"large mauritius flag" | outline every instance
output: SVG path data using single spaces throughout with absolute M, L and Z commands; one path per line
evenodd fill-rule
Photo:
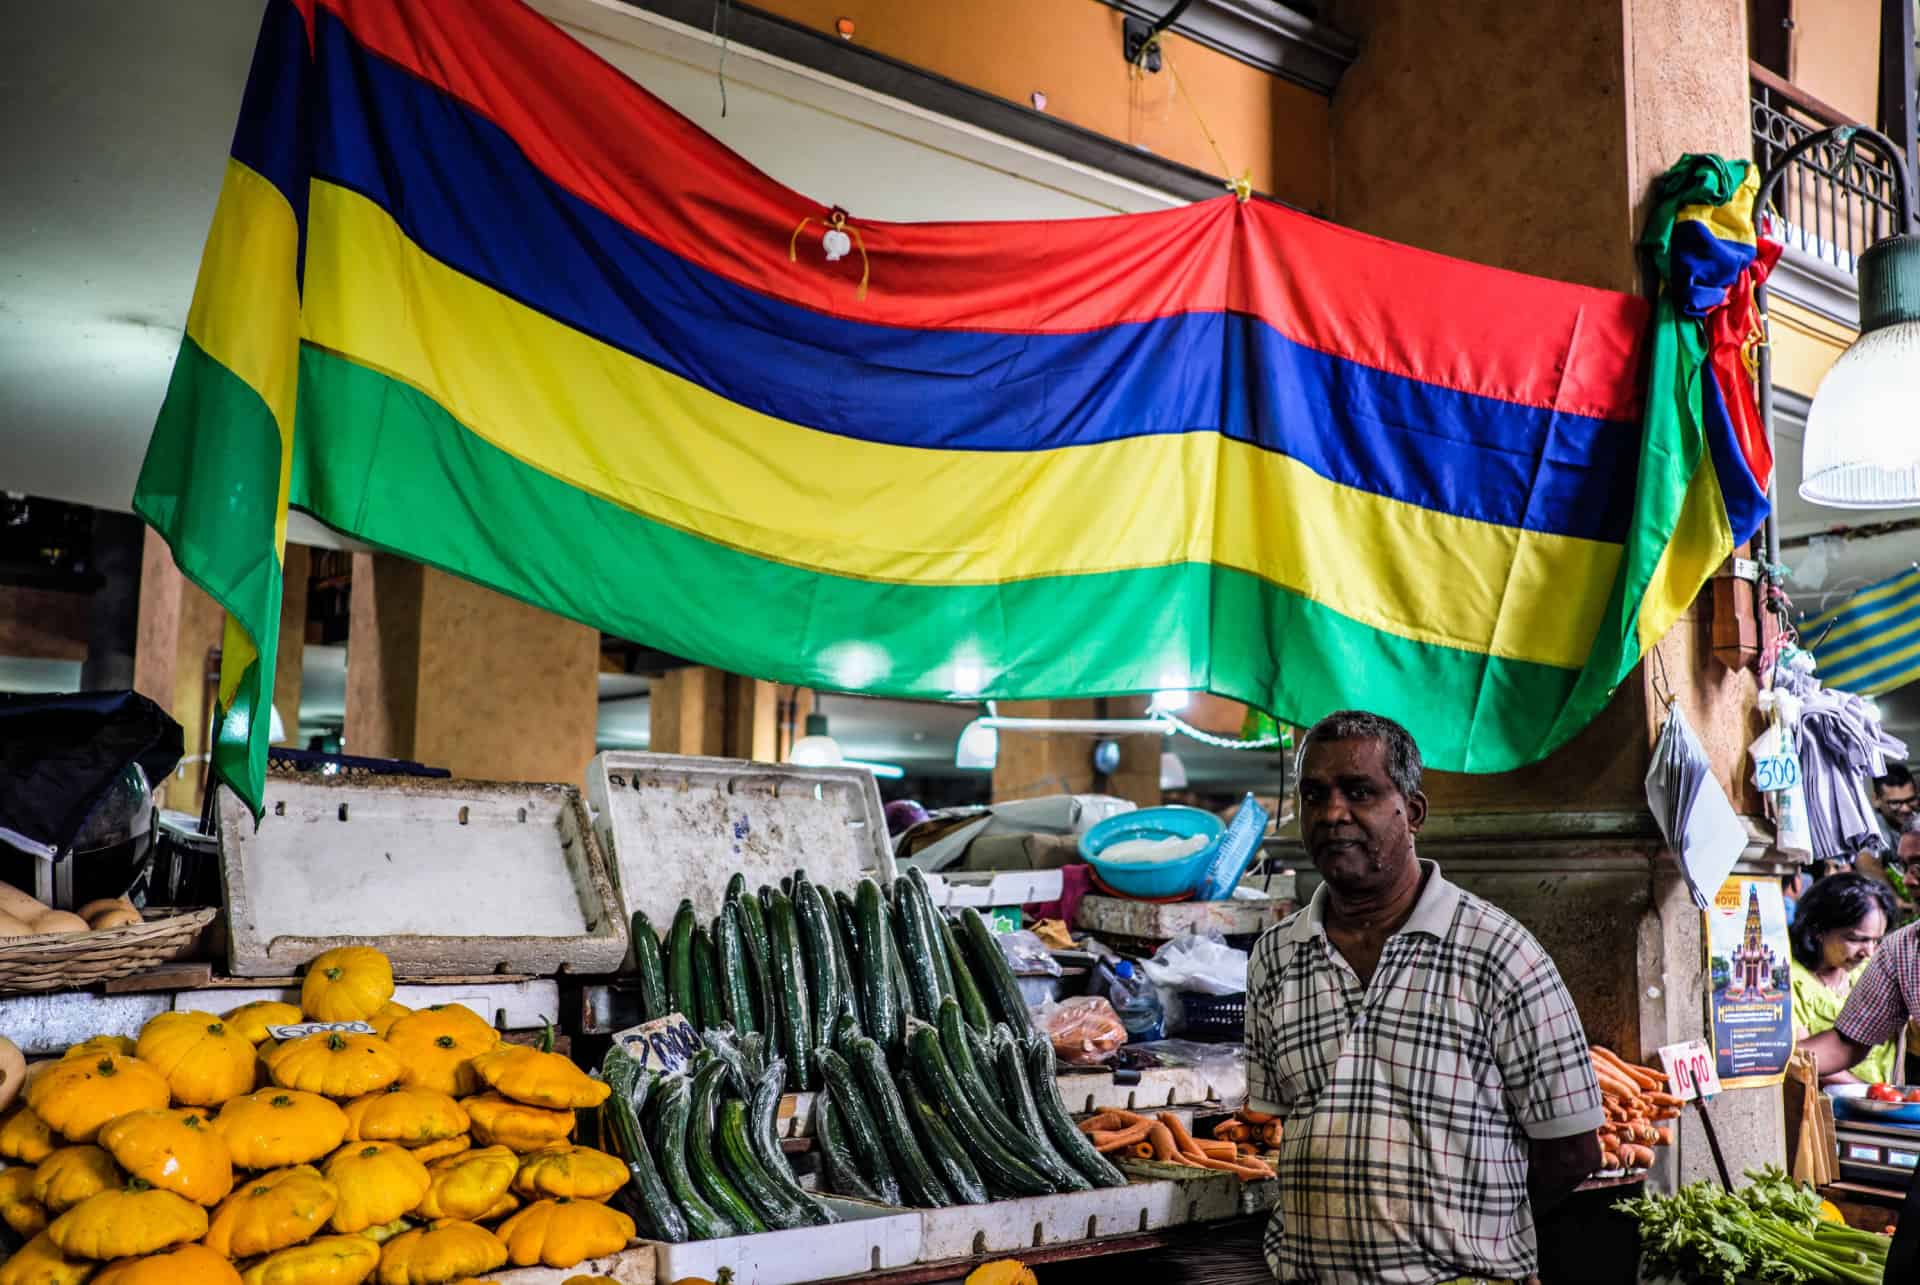
M 1652 346 L 1647 305 L 1631 297 L 1493 270 L 1386 243 L 1259 200 L 1220 199 L 1147 215 L 1032 223 L 876 223 L 781 187 L 514 0 L 270 0 L 179 357 L 134 500 L 185 571 L 229 611 L 215 769 L 259 807 L 287 511 L 297 507 L 339 531 L 616 634 L 747 675 L 831 688 L 923 697 L 1045 697 L 1204 688 L 1298 722 L 1353 704 L 1403 719 L 1437 768 L 1498 772 L 1542 757 L 1584 725 L 1764 511 L 1763 492 L 1708 361 L 1708 321 L 1753 260 L 1750 174 L 1700 157 L 1681 167 L 1660 266 L 1687 283 L 1683 306 L 1662 303 Z

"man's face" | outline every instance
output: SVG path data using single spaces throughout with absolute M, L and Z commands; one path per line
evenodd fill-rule
M 1920 861 L 1920 832 L 1907 831 L 1900 834 L 1896 855 L 1901 862 L 1910 865 Z
M 1875 786 L 1876 806 L 1881 814 L 1897 832 L 1920 810 L 1920 790 L 1913 784 L 1902 785 Z
M 1299 785 L 1301 832 L 1317 871 L 1339 892 L 1353 896 L 1390 889 L 1403 877 L 1406 865 L 1414 860 L 1414 836 L 1423 824 L 1427 808 L 1424 795 L 1402 796 L 1387 774 L 1387 746 L 1376 737 L 1344 740 L 1312 740 L 1306 748 Z

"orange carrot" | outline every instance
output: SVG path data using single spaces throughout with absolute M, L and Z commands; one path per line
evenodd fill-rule
M 1190 1156 L 1198 1156 L 1202 1154 L 1194 1140 L 1177 1116 L 1169 1112 L 1160 1112 L 1157 1117 L 1158 1122 L 1166 1127 L 1172 1136 L 1175 1148 L 1182 1154 Z
M 1677 1109 L 1683 1106 L 1683 1101 L 1679 1097 L 1663 1092 L 1649 1092 L 1643 1095 L 1646 1101 L 1651 1105 L 1657 1107 L 1668 1107 Z
M 1154 1149 L 1152 1144 L 1143 1141 L 1133 1144 L 1128 1150 L 1131 1155 L 1139 1159 L 1154 1159 Z
M 1178 1151 L 1172 1134 L 1164 1125 L 1156 1122 L 1150 1126 L 1146 1138 L 1151 1145 L 1152 1157 L 1156 1160 L 1177 1163 L 1183 1162 L 1183 1158 Z
M 1235 1144 L 1229 1141 L 1197 1141 L 1196 1144 L 1202 1153 L 1210 1158 L 1231 1160 L 1235 1158 L 1237 1154 Z
M 1605 1061 L 1615 1073 L 1630 1080 L 1643 1089 L 1660 1089 L 1665 1087 L 1666 1080 L 1663 1073 L 1628 1062 L 1603 1046 L 1593 1045 L 1590 1051 L 1596 1062 Z
M 1274 1122 L 1278 1118 L 1271 1114 L 1243 1108 L 1239 1113 L 1239 1118 L 1249 1124 L 1265 1124 Z
M 1655 1136 L 1654 1145 L 1671 1146 L 1673 1141 L 1671 1129 L 1657 1127 L 1654 1131 Z
M 1092 1132 L 1088 1136 L 1096 1151 L 1104 1152 L 1132 1145 L 1145 1139 L 1151 1126 L 1147 1123 L 1118 1130 Z

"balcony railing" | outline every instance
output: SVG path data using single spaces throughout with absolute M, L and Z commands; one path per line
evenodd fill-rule
M 1884 161 L 1862 148 L 1843 164 L 1844 148 L 1828 144 L 1791 163 L 1775 189 L 1774 208 L 1785 227 L 1776 222 L 1771 230 L 1788 245 L 1848 273 L 1854 273 L 1859 254 L 1878 240 L 1895 232 L 1897 177 Z M 1756 63 L 1751 69 L 1751 123 L 1755 161 L 1764 173 L 1789 149 L 1808 135 L 1830 126 L 1858 123 Z

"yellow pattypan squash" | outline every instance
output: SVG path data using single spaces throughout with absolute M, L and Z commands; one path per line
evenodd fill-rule
M 537 1049 L 522 1045 L 503 1044 L 472 1059 L 472 1069 L 487 1086 L 516 1101 L 557 1110 L 597 1107 L 609 1096 L 611 1086 L 588 1075 L 565 1056 L 551 1051 L 553 1032 L 548 1026 L 544 1048 Z
M 26 1094 L 30 1106 L 55 1131 L 71 1142 L 91 1142 L 106 1121 L 132 1111 L 163 1108 L 169 1104 L 169 1090 L 165 1077 L 139 1059 L 115 1054 L 61 1059 L 27 1085 Z
M 395 989 L 390 961 L 380 951 L 367 947 L 338 947 L 324 952 L 309 964 L 301 989 L 301 1007 L 310 1020 L 329 1022 L 367 1021 L 392 999 Z
M 166 1252 L 135 1258 L 125 1258 L 114 1261 L 93 1278 L 91 1285 L 240 1285 L 241 1276 L 229 1261 L 201 1244 L 187 1244 Z
M 409 1148 L 413 1155 L 424 1163 L 430 1164 L 434 1161 L 466 1152 L 472 1147 L 471 1134 L 463 1133 L 453 1137 Z
M 385 1036 L 404 1065 L 402 1083 L 463 1097 L 479 1091 L 482 1083 L 471 1067 L 471 1059 L 494 1048 L 500 1042 L 498 1033 L 473 1011 L 455 1003 L 422 1009 L 394 1022 Z
M 36 1165 L 53 1152 L 59 1144 L 51 1129 L 39 1115 L 23 1103 L 16 1103 L 0 1120 L 0 1156 L 27 1165 Z
M 392 1221 L 415 1208 L 430 1187 L 430 1178 L 425 1166 L 404 1149 L 385 1142 L 357 1142 L 344 1145 L 327 1160 L 323 1173 L 339 1192 L 339 1201 L 329 1223 L 336 1232 L 351 1233 Z
M 365 1229 L 358 1234 L 362 1235 L 383 1246 L 398 1236 L 414 1229 L 418 1224 L 405 1216 L 381 1225 Z
M 965 1285 L 1037 1285 L 1035 1274 L 1024 1264 L 1016 1260 L 1004 1259 L 987 1263 L 977 1268 L 966 1278 Z
M 379 1285 L 434 1285 L 466 1279 L 502 1266 L 507 1260 L 508 1250 L 493 1233 L 471 1222 L 442 1219 L 398 1237 L 383 1247 L 378 1272 Z
M 625 1162 L 607 1153 L 583 1146 L 560 1145 L 544 1148 L 523 1157 L 513 1185 L 517 1193 L 530 1198 L 557 1197 L 592 1200 L 608 1199 L 624 1185 L 629 1177 Z
M 571 1110 L 551 1110 L 510 1100 L 495 1091 L 462 1100 L 461 1104 L 469 1113 L 472 1137 L 482 1145 L 504 1145 L 517 1152 L 532 1152 L 571 1138 L 577 1119 Z
M 398 1082 L 403 1066 L 386 1042 L 368 1034 L 322 1031 L 279 1045 L 265 1055 L 266 1066 L 274 1084 L 346 1100 L 377 1091 Z
M 310 1238 L 323 1227 L 337 1206 L 338 1190 L 313 1167 L 305 1164 L 275 1170 L 239 1185 L 213 1213 L 204 1242 L 211 1250 L 231 1258 L 246 1258 L 273 1252 Z
M 521 1207 L 521 1200 L 509 1191 L 503 1194 L 498 1201 L 475 1221 L 496 1224 Z
M 216 1205 L 230 1193 L 234 1182 L 231 1152 L 208 1114 L 198 1109 L 172 1109 L 129 1113 L 111 1121 L 99 1132 L 99 1143 L 128 1174 L 207 1206 Z
M 270 1038 L 268 1028 L 274 1026 L 296 1025 L 306 1021 L 305 1016 L 297 1006 L 282 1001 L 258 1000 L 237 1007 L 223 1014 L 221 1020 L 231 1029 L 256 1046 Z
M 60 1148 L 48 1156 L 34 1171 L 33 1198 L 53 1216 L 57 1216 L 101 1192 L 120 1185 L 122 1177 L 111 1156 L 100 1146 L 88 1144 Z
M 216 1106 L 255 1087 L 255 1045 L 212 1013 L 183 1011 L 158 1014 L 141 1031 L 135 1056 L 166 1078 L 173 1101 L 181 1105 Z
M 469 1124 L 467 1113 L 450 1095 L 436 1090 L 393 1085 L 383 1090 L 358 1097 L 345 1105 L 349 1127 L 347 1141 L 372 1140 L 392 1141 L 411 1147 L 456 1137 L 466 1132 Z
M 600 1202 L 572 1200 L 566 1197 L 535 1202 L 508 1219 L 499 1229 L 500 1238 L 506 1243 L 510 1261 L 517 1266 L 543 1265 L 556 1268 L 571 1267 L 587 1259 L 614 1253 L 624 1248 L 636 1233 L 634 1221 L 624 1213 Z
M 271 1088 L 233 1099 L 223 1105 L 213 1125 L 225 1142 L 235 1164 L 246 1169 L 265 1170 L 317 1161 L 339 1147 L 347 1128 L 346 1116 L 339 1106 L 320 1095 L 294 1090 Z
M 392 1026 L 402 1017 L 410 1015 L 414 1010 L 389 1000 L 378 1009 L 375 1013 L 365 1020 L 374 1028 L 374 1034 L 386 1039 Z
M 430 1186 L 417 1211 L 419 1216 L 430 1219 L 451 1218 L 479 1221 L 487 1217 L 514 1181 L 519 1162 L 515 1154 L 506 1147 L 495 1146 L 467 1152 L 435 1162 L 429 1166 Z
M 209 1225 L 205 1209 L 171 1192 L 152 1188 L 140 1179 L 133 1179 L 123 1188 L 99 1192 L 53 1220 L 46 1233 L 66 1256 L 102 1260 L 148 1254 L 202 1237 Z
M 47 1234 L 43 1232 L 30 1239 L 23 1247 L 0 1265 L 0 1285 L 82 1285 L 95 1271 L 98 1264 L 90 1260 L 65 1256 Z
M 381 1248 L 371 1239 L 357 1234 L 321 1237 L 276 1252 L 248 1266 L 242 1275 L 243 1285 L 360 1285 L 372 1275 L 380 1260 Z
M 0 1171 L 0 1218 L 21 1238 L 31 1238 L 46 1228 L 48 1212 L 34 1194 L 36 1167 L 17 1165 Z
M 108 1054 L 131 1056 L 135 1055 L 136 1041 L 130 1037 L 118 1035 L 97 1035 L 68 1047 L 62 1057 L 82 1057 L 91 1055 Z

